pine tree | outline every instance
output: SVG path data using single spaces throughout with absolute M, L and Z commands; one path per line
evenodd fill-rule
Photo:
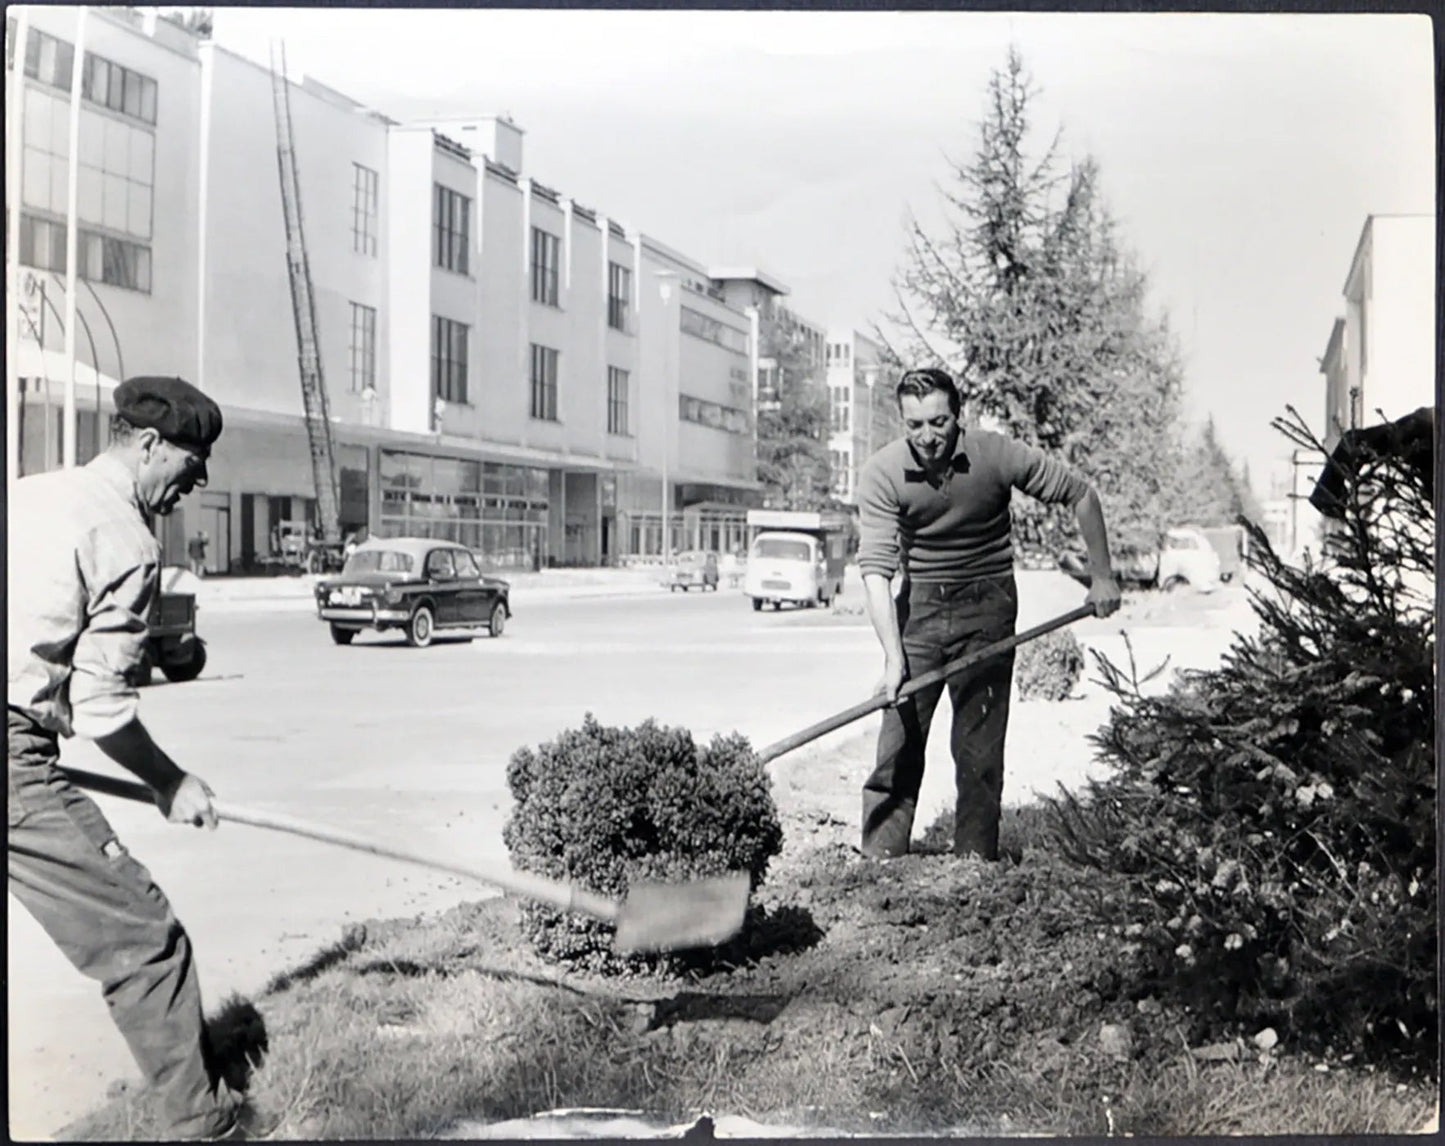
M 934 238 L 914 219 L 909 226 L 905 265 L 895 282 L 898 311 L 889 321 L 903 333 L 890 352 L 903 365 L 942 365 L 958 377 L 972 417 L 991 422 L 1013 437 L 1061 454 L 1097 483 L 1114 534 L 1143 546 L 1155 543 L 1168 516 L 1169 478 L 1176 464 L 1182 371 L 1166 324 L 1149 318 L 1145 310 L 1146 279 L 1120 247 L 1112 218 L 1099 197 L 1099 169 L 1090 158 L 1061 173 L 1057 135 L 1036 161 L 1028 152 L 1032 90 L 1018 51 L 1011 48 L 1005 65 L 991 79 L 978 147 L 968 164 L 954 163 L 953 186 L 945 192 L 947 223 L 944 233 Z M 1020 501 L 1014 515 L 1020 548 L 1057 548 L 1074 529 L 1067 516 Z
M 1385 440 L 1339 472 L 1327 562 L 1294 569 L 1277 558 L 1262 531 L 1250 524 L 1250 565 L 1267 588 L 1252 592 L 1260 632 L 1238 637 L 1217 670 L 1184 674 L 1165 695 L 1142 690 L 1137 677 L 1098 657 L 1104 681 L 1120 702 L 1093 740 L 1112 772 L 1053 803 L 1054 829 L 1068 856 L 1125 880 L 1124 915 L 1098 919 L 1137 938 L 1139 973 L 1193 1008 L 1201 1037 L 1239 1034 L 1274 1024 L 1294 1045 L 1434 1064 L 1438 1023 L 1436 861 L 1434 519 L 1428 446 L 1423 463 L 1400 462 L 1400 442 Z M 1296 414 L 1276 425 L 1301 449 L 1325 452 Z

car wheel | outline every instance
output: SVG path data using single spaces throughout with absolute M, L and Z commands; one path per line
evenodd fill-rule
M 335 624 L 330 624 L 330 631 L 331 638 L 336 645 L 345 646 L 350 644 L 356 634 L 356 630 L 342 627 Z
M 758 598 L 752 598 L 751 600 L 753 611 L 761 611 L 763 606 L 763 601 Z
M 427 605 L 421 605 L 413 613 L 407 625 L 406 630 L 407 641 L 412 647 L 425 648 L 431 643 L 434 631 L 434 615 L 431 607 Z
M 494 638 L 502 637 L 505 628 L 506 616 L 506 610 L 503 604 L 499 601 L 494 603 L 489 615 L 488 626 L 489 635 Z
M 168 680 L 179 683 L 195 680 L 204 669 L 207 659 L 205 645 L 201 640 L 194 640 L 194 653 L 189 661 L 173 664 L 165 664 L 160 667 Z
M 1164 591 L 1168 593 L 1174 593 L 1187 586 L 1188 582 L 1184 577 L 1175 575 L 1166 580 L 1163 586 Z

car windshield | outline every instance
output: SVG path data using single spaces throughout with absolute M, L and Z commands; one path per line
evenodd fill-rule
M 1167 535 L 1165 542 L 1165 549 L 1182 550 L 1194 549 L 1199 548 L 1197 540 L 1189 535 L 1176 535 Z
M 753 555 L 759 558 L 806 561 L 810 560 L 810 547 L 806 541 L 780 538 L 760 538 L 753 549 Z
M 343 575 L 377 572 L 388 573 L 411 573 L 414 568 L 414 560 L 411 555 L 398 551 L 380 549 L 356 551 L 346 562 L 343 571 Z

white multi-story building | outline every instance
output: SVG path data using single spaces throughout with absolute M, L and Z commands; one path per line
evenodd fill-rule
M 1372 424 L 1401 417 L 1420 407 L 1434 404 L 1436 375 L 1435 216 L 1423 215 L 1370 215 L 1365 220 L 1344 285 L 1345 317 L 1335 319 L 1319 369 L 1325 376 L 1325 444 L 1332 448 L 1344 430 Z
M 477 547 L 496 564 L 616 562 L 661 553 L 664 503 L 672 516 L 670 547 L 733 548 L 743 541 L 745 508 L 756 501 L 753 320 L 697 262 L 526 174 L 521 129 L 504 117 L 401 124 L 310 79 L 289 86 L 300 195 L 340 485 L 342 528 L 449 537 Z M 204 527 L 213 571 L 247 570 L 269 550 L 274 525 L 315 515 L 286 258 L 270 71 L 165 20 L 124 9 L 89 9 L 84 61 L 75 60 L 77 9 L 28 8 L 23 67 L 10 73 L 22 96 L 21 316 L 20 473 L 60 465 L 67 187 L 71 69 L 82 67 L 80 135 L 78 350 L 79 461 L 101 448 L 108 392 L 123 375 L 174 373 L 193 380 L 222 404 L 228 423 L 205 490 L 193 495 L 165 524 L 167 559 L 180 559 L 187 536 Z
M 832 328 L 826 333 L 826 372 L 831 414 L 829 447 L 835 497 L 850 504 L 856 503 L 858 475 L 870 456 L 899 433 L 893 394 L 894 377 L 884 363 L 882 349 L 874 340 L 850 328 Z

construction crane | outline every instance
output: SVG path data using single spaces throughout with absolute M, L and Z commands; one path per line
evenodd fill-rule
M 312 572 L 336 563 L 341 551 L 340 504 L 328 399 L 322 368 L 314 295 L 304 234 L 284 44 L 271 43 L 271 67 L 281 194 L 286 235 L 286 256 L 297 339 L 303 406 L 321 535 L 319 544 L 305 562 Z

